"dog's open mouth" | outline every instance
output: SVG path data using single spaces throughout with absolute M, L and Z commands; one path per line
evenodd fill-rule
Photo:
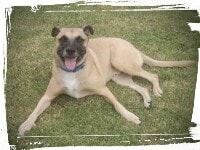
M 76 66 L 77 62 L 77 57 L 68 57 L 64 59 L 64 62 L 67 69 L 74 70 Z

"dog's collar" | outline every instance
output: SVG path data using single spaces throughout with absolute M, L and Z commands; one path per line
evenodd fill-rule
M 69 72 L 74 73 L 80 70 L 84 67 L 84 62 L 78 66 L 74 69 L 73 70 L 71 69 L 64 68 L 60 66 L 60 70 L 61 69 L 66 72 Z

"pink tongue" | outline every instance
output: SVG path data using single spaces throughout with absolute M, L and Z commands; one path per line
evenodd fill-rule
M 76 65 L 76 59 L 78 58 L 66 58 L 65 60 L 65 64 L 66 68 L 71 70 L 75 69 Z

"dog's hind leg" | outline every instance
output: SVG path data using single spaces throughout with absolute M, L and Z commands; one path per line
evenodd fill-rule
M 144 102 L 144 106 L 148 108 L 150 105 L 151 99 L 150 97 L 147 89 L 140 86 L 133 82 L 132 78 L 133 77 L 129 75 L 124 73 L 119 73 L 121 74 L 114 75 L 112 79 L 112 80 L 120 85 L 129 87 L 130 88 L 136 91 L 142 95 Z
M 131 62 L 119 63 L 119 60 L 116 59 L 112 61 L 112 64 L 114 68 L 115 68 L 121 72 L 123 72 L 130 75 L 142 77 L 150 81 L 153 85 L 153 91 L 156 96 L 161 96 L 162 92 L 163 93 L 159 85 L 159 81 L 158 76 L 157 74 L 153 74 L 148 72 L 144 70 L 143 69 L 141 65 L 142 64 L 138 64 L 133 61 L 134 62 Z
M 163 92 L 161 88 L 160 88 L 158 76 L 157 74 L 153 74 L 146 71 L 141 68 L 141 70 L 136 70 L 138 71 L 134 70 L 133 70 L 129 73 L 133 73 L 131 74 L 137 76 L 142 77 L 150 81 L 153 85 L 153 91 L 156 96 L 162 96 L 160 95 L 164 93 Z
M 125 72 L 132 75 L 138 76 L 144 78 L 148 80 L 152 83 L 153 87 L 153 91 L 156 96 L 161 96 L 161 95 L 163 92 L 161 88 L 160 88 L 158 76 L 157 74 L 153 74 L 146 71 L 141 68 L 139 69 L 135 69 L 134 67 L 132 68 L 128 68 L 125 70 L 123 71 Z
M 111 63 L 114 68 L 119 71 L 130 75 L 133 76 L 137 76 L 142 77 L 150 81 L 153 85 L 153 91 L 156 96 L 161 96 L 162 92 L 161 87 L 160 89 L 158 77 L 156 74 L 152 74 L 142 69 L 143 61 L 143 59 L 141 53 L 129 43 L 127 43 L 122 45 L 124 46 L 114 48 L 111 54 Z
M 138 117 L 126 109 L 123 105 L 119 103 L 115 97 L 107 87 L 103 87 L 105 88 L 97 89 L 95 90 L 96 94 L 98 94 L 106 97 L 108 102 L 113 105 L 117 112 L 119 113 L 125 118 L 129 121 L 133 122 L 134 123 L 139 124 L 141 123 Z
M 35 124 L 35 122 L 38 117 L 44 110 L 48 108 L 48 107 L 51 103 L 52 100 L 59 94 L 60 94 L 61 90 L 61 88 L 56 82 L 53 77 L 50 81 L 49 85 L 43 97 L 41 98 L 33 112 L 31 114 L 25 122 L 21 124 L 18 130 L 18 135 L 22 136 L 27 131 L 31 129 Z

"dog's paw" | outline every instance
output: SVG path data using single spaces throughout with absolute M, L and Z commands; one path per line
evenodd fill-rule
M 144 105 L 147 109 L 148 108 L 151 106 L 151 101 L 152 103 L 151 98 L 148 93 L 148 91 L 144 96 L 143 94 Z
M 140 124 L 141 122 L 139 118 L 137 116 L 130 112 L 127 112 L 126 117 L 125 117 L 127 120 L 136 124 Z
M 153 90 L 155 96 L 157 96 L 161 97 L 161 96 L 163 93 L 162 89 L 159 87 L 155 88 Z
M 25 122 L 21 124 L 18 130 L 18 134 L 19 136 L 23 136 L 27 130 L 28 132 L 32 127 L 36 126 L 34 125 L 36 124 L 29 121 L 25 121 Z
M 152 105 L 151 102 L 144 101 L 144 105 L 147 109 L 148 108 Z

